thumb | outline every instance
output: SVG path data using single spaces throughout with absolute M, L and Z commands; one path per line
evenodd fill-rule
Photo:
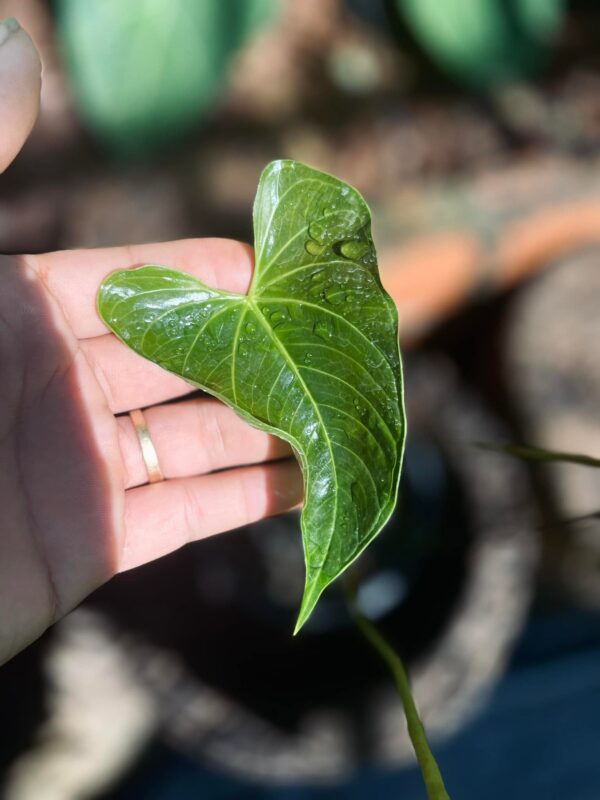
M 0 173 L 6 169 L 23 146 L 36 120 L 39 108 L 41 81 L 41 65 L 39 55 L 29 36 L 20 26 L 16 19 L 10 18 L 0 22 Z

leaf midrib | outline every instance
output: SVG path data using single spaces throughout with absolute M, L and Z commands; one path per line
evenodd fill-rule
M 331 466 L 335 484 L 334 503 L 330 533 L 323 563 L 327 560 L 333 537 L 337 516 L 338 496 L 340 487 L 337 472 L 337 467 L 333 451 L 331 440 L 317 402 L 312 394 L 294 361 L 282 342 L 265 320 L 254 300 L 248 294 L 247 303 L 252 309 L 260 324 L 266 331 L 302 387 L 313 408 L 319 422 L 330 456 Z

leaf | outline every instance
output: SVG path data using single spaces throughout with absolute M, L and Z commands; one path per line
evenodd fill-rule
M 80 113 L 97 137 L 111 148 L 128 153 L 143 153 L 180 137 L 192 128 L 214 101 L 225 78 L 228 65 L 237 48 L 261 25 L 276 13 L 276 4 L 270 0 L 171 0 L 58 0 L 57 8 L 59 36 Z
M 301 519 L 306 566 L 306 584 L 296 632 L 308 618 L 324 588 L 355 560 L 386 522 L 395 507 L 405 436 L 405 429 L 396 308 L 380 283 L 371 232 L 369 208 L 357 191 L 337 179 L 293 161 L 275 161 L 262 173 L 254 206 L 256 268 L 248 296 L 217 291 L 190 276 L 155 265 L 114 273 L 102 285 L 99 297 L 99 313 L 114 332 L 135 351 L 224 401 L 254 426 L 288 440 L 298 455 L 305 479 L 305 503 Z
M 452 75 L 471 86 L 488 87 L 499 82 L 522 77 L 536 71 L 545 61 L 549 44 L 556 37 L 566 14 L 566 0 L 442 0 L 396 0 L 396 6 L 415 38 L 437 64 Z
M 483 449 L 506 454 L 523 460 L 539 462 L 560 462 L 573 464 L 595 468 L 600 468 L 600 459 L 588 455 L 558 451 L 553 451 L 533 446 L 513 444 L 500 444 L 496 445 L 487 443 L 479 443 L 478 446 Z

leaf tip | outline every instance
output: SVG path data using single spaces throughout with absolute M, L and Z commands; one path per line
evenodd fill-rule
M 297 636 L 309 618 L 311 614 L 314 609 L 316 602 L 309 608 L 304 609 L 304 603 L 303 603 L 296 622 L 293 633 L 293 636 Z
M 263 169 L 260 178 L 260 182 L 267 181 L 272 175 L 277 175 L 285 169 L 294 168 L 296 163 L 291 159 L 277 159 L 268 163 Z
M 293 634 L 295 636 L 298 634 L 313 612 L 325 586 L 319 586 L 316 580 L 307 580 L 301 605 Z

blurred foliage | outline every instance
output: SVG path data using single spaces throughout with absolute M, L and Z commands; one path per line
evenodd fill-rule
M 70 78 L 81 115 L 96 137 L 109 148 L 132 155 L 145 153 L 180 138 L 194 126 L 214 101 L 224 80 L 228 64 L 238 48 L 262 25 L 273 17 L 276 9 L 276 0 L 171 0 L 136 0 L 135 4 L 121 0 L 57 0 L 58 30 Z
M 395 0 L 397 9 L 419 44 L 436 64 L 453 77 L 475 88 L 487 88 L 504 81 L 527 76 L 543 65 L 548 53 L 548 47 L 560 29 L 566 10 L 565 0 L 442 0 Z
M 584 454 L 549 450 L 542 448 L 528 445 L 510 444 L 495 445 L 481 443 L 480 447 L 493 451 L 503 453 L 528 461 L 541 462 L 546 463 L 557 462 L 568 463 L 595 468 L 600 468 L 600 459 Z

